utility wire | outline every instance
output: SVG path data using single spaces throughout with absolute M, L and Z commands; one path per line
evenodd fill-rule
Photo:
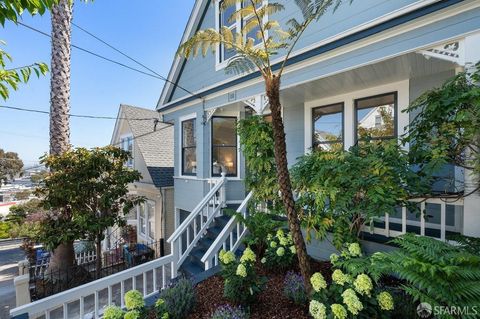
M 123 119 L 128 120 L 145 121 L 149 121 L 153 120 L 158 122 L 160 118 L 154 117 L 148 118 L 135 118 L 115 117 L 101 116 L 87 115 L 73 114 L 69 114 L 69 117 L 82 118 L 95 119 L 112 120 Z M 0 110 L 3 108 L 12 110 L 28 112 L 50 115 L 50 112 L 36 109 L 34 109 L 19 107 L 3 105 L 0 105 Z
M 183 90 L 187 93 L 200 99 L 204 98 L 196 94 L 169 80 L 146 66 L 135 59 L 122 52 L 98 37 L 94 35 L 86 30 L 73 23 L 71 24 L 90 35 L 116 51 L 131 60 L 140 65 L 151 72 L 151 73 L 143 71 L 125 64 L 106 57 L 84 48 L 78 46 L 74 44 L 71 44 L 72 47 L 106 61 L 120 66 L 145 75 L 167 82 Z M 28 25 L 22 22 L 16 22 L 20 25 L 33 31 L 43 35 L 47 37 L 52 38 L 50 34 Z
M 72 47 L 89 54 L 104 60 L 123 67 L 142 74 L 152 77 L 157 79 L 164 80 L 164 79 L 153 74 L 146 72 L 111 59 L 91 51 L 78 46 L 73 44 L 71 44 Z M 17 22 L 18 24 L 23 26 L 31 30 L 41 34 L 47 37 L 51 38 L 51 35 L 47 33 L 35 28 L 25 24 L 21 22 Z
M 191 95 L 200 98 L 198 99 L 202 99 L 202 97 L 179 85 L 169 80 L 165 77 L 158 73 L 156 71 L 137 60 L 137 59 L 133 58 L 119 49 L 108 43 L 104 40 L 92 33 L 73 22 L 72 21 L 72 25 L 99 41 L 128 59 L 139 65 L 149 71 L 156 75 L 165 81 L 177 87 L 182 90 Z

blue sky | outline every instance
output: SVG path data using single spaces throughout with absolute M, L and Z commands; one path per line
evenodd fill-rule
M 74 22 L 101 38 L 163 75 L 167 74 L 195 0 L 165 1 L 137 0 L 133 2 L 124 0 L 98 0 L 87 4 L 76 0 L 74 10 Z M 130 71 L 72 48 L 72 72 L 71 113 L 116 117 L 120 102 L 153 109 L 164 85 L 163 81 Z M 10 151 L 18 152 L 27 167 L 37 161 L 48 150 L 49 120 L 47 115 L 0 109 L 0 148 Z M 0 32 L 0 39 L 7 42 L 5 49 L 14 59 L 11 67 L 26 65 L 36 62 L 50 63 L 50 42 L 48 38 L 23 27 L 8 23 Z M 114 124 L 113 120 L 72 119 L 71 118 L 71 143 L 75 146 L 93 147 L 107 145 L 110 141 Z M 22 85 L 17 92 L 13 92 L 7 101 L 0 100 L 0 105 L 7 105 L 45 110 L 49 111 L 49 75 L 38 79 L 34 76 L 27 85 Z M 73 26 L 72 33 L 72 43 L 126 64 L 139 67 Z M 23 22 L 46 32 L 50 33 L 50 15 L 32 17 L 24 15 Z

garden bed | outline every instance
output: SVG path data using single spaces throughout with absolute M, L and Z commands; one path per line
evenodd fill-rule
M 258 295 L 257 300 L 250 308 L 250 319 L 281 318 L 293 318 L 297 319 L 310 318 L 308 314 L 308 305 L 300 306 L 295 304 L 284 296 L 283 292 L 284 282 L 286 272 L 274 273 L 268 272 L 259 264 L 257 264 L 257 270 L 259 275 L 267 276 L 268 280 L 262 292 Z M 219 306 L 230 304 L 235 305 L 223 297 L 223 278 L 219 275 L 215 275 L 198 284 L 195 288 L 196 290 L 196 305 L 188 319 L 208 319 Z M 313 272 L 322 272 L 325 277 L 329 278 L 331 273 L 330 269 L 331 265 L 329 262 L 322 262 L 312 261 L 311 264 Z

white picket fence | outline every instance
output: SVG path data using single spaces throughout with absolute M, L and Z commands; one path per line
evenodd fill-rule
M 10 316 L 18 316 L 28 314 L 28 319 L 35 319 L 43 316 L 46 319 L 52 319 L 61 318 L 65 319 L 76 318 L 100 318 L 105 307 L 109 305 L 116 304 L 117 306 L 124 307 L 124 296 L 127 291 L 133 289 L 139 290 L 143 294 L 144 298 L 151 296 L 167 286 L 171 279 L 176 277 L 176 272 L 173 266 L 173 255 L 169 255 L 123 271 L 111 276 L 106 277 L 86 284 L 51 296 L 16 308 L 10 311 Z

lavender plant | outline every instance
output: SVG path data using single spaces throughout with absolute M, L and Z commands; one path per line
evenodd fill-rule
M 305 289 L 303 276 L 302 275 L 292 271 L 289 271 L 286 275 L 284 281 L 284 293 L 287 298 L 292 301 L 296 304 L 303 305 L 307 303 L 308 297 L 307 293 Z
M 211 318 L 212 319 L 247 319 L 249 318 L 249 314 L 241 306 L 233 307 L 232 306 L 227 304 L 227 305 L 220 306 L 220 307 L 216 309 Z

